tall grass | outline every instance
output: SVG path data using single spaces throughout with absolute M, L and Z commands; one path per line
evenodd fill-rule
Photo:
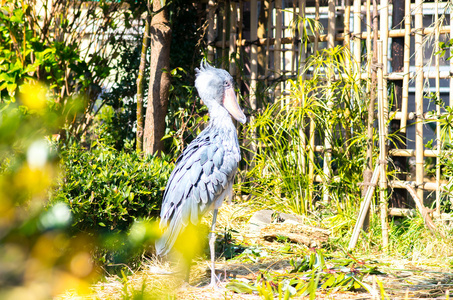
M 257 151 L 250 156 L 248 178 L 252 179 L 241 186 L 243 190 L 267 201 L 267 205 L 275 208 L 300 214 L 312 213 L 319 205 L 333 207 L 336 212 L 354 208 L 360 197 L 360 188 L 358 183 L 362 180 L 361 176 L 364 163 L 366 134 L 365 124 L 367 99 L 362 88 L 360 79 L 352 71 L 345 62 L 349 54 L 345 48 L 337 47 L 333 49 L 324 50 L 317 55 L 310 57 L 304 69 L 306 80 L 301 74 L 286 81 L 287 92 L 274 103 L 269 105 L 258 115 L 249 128 L 249 136 L 256 132 Z M 335 179 L 329 180 L 323 170 L 323 153 L 316 153 L 313 163 L 316 176 L 320 175 L 327 184 L 327 190 L 323 191 L 318 183 L 312 184 L 308 174 L 310 135 L 308 128 L 311 120 L 316 124 L 315 139 L 317 145 L 322 145 L 325 138 L 329 139 L 332 146 L 332 159 L 328 165 Z M 330 193 L 331 203 L 322 203 L 322 192 Z M 308 195 L 314 195 L 312 200 Z

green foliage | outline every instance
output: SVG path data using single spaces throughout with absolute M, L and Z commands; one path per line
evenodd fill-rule
M 107 231 L 124 231 L 136 220 L 140 218 L 156 216 L 161 203 L 162 193 L 172 167 L 165 158 L 155 157 L 142 157 L 133 151 L 129 153 L 122 151 L 118 151 L 100 142 L 94 142 L 89 150 L 83 148 L 79 145 L 75 144 L 63 148 L 61 154 L 62 163 L 65 174 L 53 196 L 52 202 L 63 202 L 68 204 L 73 214 L 73 224 L 78 230 L 91 232 L 96 230 Z
M 378 273 L 376 266 L 370 266 L 352 257 L 342 258 L 338 258 L 326 257 L 322 250 L 316 250 L 298 260 L 292 258 L 290 261 L 292 268 L 289 272 L 285 274 L 262 271 L 254 281 L 246 280 L 233 280 L 227 284 L 227 288 L 237 293 L 248 293 L 257 292 L 264 299 L 274 299 L 275 295 L 278 295 L 279 299 L 289 299 L 295 296 L 308 296 L 313 300 L 316 291 L 320 289 L 326 291 L 343 291 L 356 290 L 360 288 L 364 288 L 370 291 L 372 289 L 362 280 L 365 276 Z
M 364 117 L 366 113 L 363 109 L 367 104 L 358 80 L 352 72 L 352 68 L 347 68 L 344 60 L 347 54 L 345 49 L 338 47 L 333 49 L 322 51 L 319 55 L 313 56 L 308 60 L 305 72 L 310 71 L 310 79 L 303 79 L 302 75 L 287 81 L 289 95 L 281 98 L 274 104 L 268 106 L 253 121 L 249 128 L 248 136 L 256 135 L 257 151 L 251 154 L 252 160 L 248 162 L 251 167 L 247 177 L 252 178 L 252 182 L 247 182 L 241 187 L 244 191 L 268 200 L 269 204 L 280 210 L 290 210 L 296 213 L 304 214 L 314 210 L 317 199 L 321 199 L 320 186 L 313 184 L 308 165 L 313 165 L 313 176 L 319 175 L 323 180 L 328 192 L 336 205 L 337 210 L 354 209 L 360 192 L 358 183 L 362 181 L 361 174 L 365 161 L 366 149 L 365 145 L 366 133 Z M 332 146 L 330 152 L 333 157 L 327 163 L 324 156 L 316 154 L 312 162 L 309 157 L 310 141 L 310 134 L 308 130 L 312 122 L 316 128 L 315 136 L 316 144 L 323 144 L 327 138 Z M 341 180 L 327 180 L 323 168 L 325 164 L 333 176 L 337 176 Z M 343 75 L 337 80 L 327 81 L 325 78 L 332 78 L 336 72 Z M 318 201 L 318 205 L 328 205 L 322 203 Z
M 58 157 L 50 142 L 51 134 L 57 131 L 62 123 L 62 113 L 49 105 L 46 98 L 46 89 L 40 85 L 23 85 L 17 89 L 26 93 L 15 94 L 19 102 L 0 105 L 0 263 L 2 275 L 0 281 L 0 299 L 17 299 L 19 294 L 42 299 L 49 299 L 69 288 L 73 288 L 82 293 L 86 293 L 90 282 L 97 278 L 97 271 L 90 258 L 90 247 L 87 243 L 88 239 L 82 235 L 69 235 L 67 230 L 70 226 L 71 214 L 67 205 L 58 202 L 55 206 L 45 208 L 48 202 L 49 191 L 52 187 L 58 173 Z M 39 285 L 41 288 L 37 290 L 32 287 Z
M 140 60 L 140 52 L 141 46 L 138 40 L 133 42 L 125 40 L 120 41 L 120 54 L 113 68 L 117 71 L 114 82 L 115 84 L 108 92 L 102 95 L 103 102 L 103 106 L 99 111 L 97 123 L 102 123 L 106 134 L 110 135 L 114 141 L 114 147 L 119 150 L 124 148 L 125 143 L 134 143 L 136 136 L 136 121 L 137 105 L 135 97 L 137 90 L 137 79 Z M 148 83 L 144 82 L 145 90 L 144 98 L 147 99 L 147 91 Z M 145 69 L 145 78 L 149 77 L 149 68 Z

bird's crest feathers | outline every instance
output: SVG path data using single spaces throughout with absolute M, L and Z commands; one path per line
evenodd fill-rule
M 200 67 L 195 69 L 197 75 L 198 75 L 203 72 L 211 70 L 215 70 L 217 68 L 215 68 L 209 64 L 205 58 L 203 58 L 200 63 Z

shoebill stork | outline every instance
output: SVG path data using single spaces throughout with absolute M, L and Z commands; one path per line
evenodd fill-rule
M 197 225 L 202 217 L 208 212 L 213 210 L 213 216 L 209 242 L 211 258 L 211 286 L 216 286 L 215 265 L 215 236 L 214 232 L 218 210 L 225 198 L 231 198 L 233 182 L 241 156 L 236 129 L 231 117 L 242 123 L 246 123 L 246 117 L 238 104 L 233 86 L 233 79 L 227 71 L 213 67 L 203 60 L 196 72 L 195 86 L 201 99 L 208 109 L 210 117 L 210 121 L 208 125 L 184 150 L 182 154 L 176 161 L 176 165 L 169 178 L 163 198 L 160 227 L 163 232 L 162 236 L 156 243 L 156 251 L 159 256 L 166 256 L 173 250 L 175 243 L 179 236 L 184 234 L 185 227 Z

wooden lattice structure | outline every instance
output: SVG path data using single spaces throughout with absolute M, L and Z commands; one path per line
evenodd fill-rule
M 354 72 L 359 73 L 361 78 L 368 79 L 374 71 L 377 77 L 377 123 L 379 127 L 379 157 L 365 198 L 370 202 L 374 184 L 379 184 L 381 217 L 384 247 L 388 242 L 387 215 L 407 215 L 413 213 L 411 209 L 391 208 L 389 211 L 385 192 L 387 188 L 408 190 L 416 199 L 415 204 L 423 206 L 424 192 L 429 191 L 436 193 L 434 216 L 441 217 L 440 202 L 445 183 L 441 181 L 441 168 L 437 162 L 435 181 L 428 181 L 424 173 L 424 162 L 427 157 L 439 158 L 442 148 L 438 121 L 435 131 L 436 150 L 425 149 L 424 132 L 427 106 L 424 100 L 424 93 L 431 91 L 439 98 L 449 99 L 446 104 L 452 106 L 453 96 L 453 60 L 447 61 L 438 54 L 434 55 L 434 62 L 427 62 L 424 56 L 428 48 L 434 53 L 438 52 L 439 42 L 448 40 L 448 36 L 453 34 L 451 3 L 425 2 L 418 0 L 395 1 L 395 7 L 387 0 L 376 1 L 368 0 L 279 0 L 219 1 L 209 0 L 206 6 L 208 11 L 207 26 L 208 60 L 222 61 L 239 83 L 247 82 L 250 109 L 256 110 L 259 106 L 255 92 L 259 82 L 269 84 L 287 76 L 296 76 L 303 69 L 306 58 L 324 48 L 331 48 L 343 43 L 350 51 Z M 387 162 L 389 158 L 415 158 L 415 180 L 391 179 L 387 177 Z M 387 142 L 389 118 L 398 123 L 401 133 L 410 141 L 407 148 L 388 149 Z M 324 178 L 329 178 L 330 144 L 327 138 L 322 145 L 314 145 L 314 140 L 310 139 L 309 156 L 312 163 L 315 150 L 324 154 Z M 389 81 L 400 81 L 401 90 L 401 100 L 397 110 L 389 113 L 388 85 Z M 296 23 L 290 22 L 296 14 L 303 20 L 312 19 L 323 24 L 326 32 L 309 32 L 308 40 L 301 38 L 306 22 Z M 242 49 L 248 53 L 247 74 L 238 72 L 234 55 Z M 399 38 L 401 54 L 392 56 L 389 50 Z M 285 92 L 283 84 L 276 84 L 275 98 Z M 402 62 L 398 70 L 393 64 L 398 58 Z M 437 105 L 434 116 L 441 114 L 441 108 Z M 315 181 L 322 181 L 321 176 L 310 176 Z M 314 131 L 314 124 L 309 124 L 310 133 Z M 313 172 L 312 166 L 308 166 L 307 172 Z M 407 128 L 408 121 L 412 121 L 413 125 Z M 360 215 L 359 220 L 364 219 L 366 215 Z M 373 51 L 377 60 L 373 62 Z M 376 42 L 373 46 L 373 36 Z

